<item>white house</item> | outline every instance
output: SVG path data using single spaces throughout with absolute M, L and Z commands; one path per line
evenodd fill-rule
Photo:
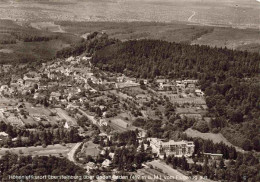
M 109 167 L 110 166 L 112 162 L 108 159 L 104 160 L 102 163 L 102 167 Z
M 190 157 L 194 151 L 194 147 L 195 147 L 194 143 L 191 141 L 183 141 L 185 140 L 179 141 L 170 140 L 167 142 L 165 142 L 157 138 L 149 138 L 146 140 L 150 141 L 150 145 L 152 149 L 153 152 L 160 156 L 163 156 L 165 153 L 167 157 L 169 155 L 173 155 L 176 157 L 180 157 L 184 156 L 186 157 Z

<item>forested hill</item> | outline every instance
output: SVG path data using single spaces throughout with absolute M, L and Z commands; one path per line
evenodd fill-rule
M 258 71 L 258 65 L 260 57 L 257 53 L 252 54 L 252 53 L 238 51 L 234 51 L 226 49 L 212 48 L 205 46 L 179 44 L 156 40 L 142 40 L 138 41 L 130 41 L 116 44 L 112 46 L 109 46 L 97 52 L 94 57 L 93 63 L 103 69 L 111 71 L 123 72 L 125 68 L 133 73 L 136 77 L 151 78 L 163 75 L 172 78 L 178 78 L 185 77 L 202 79 L 203 77 L 208 76 L 213 81 L 221 79 L 220 81 L 230 76 L 240 77 L 247 77 L 255 75 Z
M 211 115 L 216 118 L 211 124 L 211 128 L 222 129 L 223 134 L 229 133 L 226 137 L 235 144 L 241 146 L 247 150 L 255 149 L 260 150 L 259 143 L 258 127 L 259 123 L 257 121 L 260 115 L 258 104 L 260 101 L 259 95 L 260 95 L 257 75 L 259 71 L 260 55 L 256 53 L 251 53 L 231 50 L 218 48 L 212 48 L 205 46 L 179 44 L 156 40 L 140 40 L 138 41 L 130 41 L 121 43 L 117 43 L 103 48 L 95 52 L 92 61 L 93 64 L 103 70 L 123 73 L 142 78 L 154 78 L 158 76 L 164 76 L 170 78 L 196 78 L 200 80 L 201 89 L 205 91 L 207 104 Z M 246 128 L 246 132 L 241 130 Z

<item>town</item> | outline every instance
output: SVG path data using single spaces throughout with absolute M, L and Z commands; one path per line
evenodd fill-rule
M 50 62 L 40 64 L 32 69 L 27 66 L 14 68 L 8 64 L 1 67 L 2 75 L 13 71 L 17 73 L 10 76 L 9 80 L 5 77 L 1 82 L 0 92 L 1 107 L 0 112 L 1 122 L 0 145 L 5 148 L 39 146 L 46 148 L 51 144 L 61 144 L 66 145 L 67 142 L 78 142 L 69 159 L 84 168 L 88 174 L 98 174 L 110 171 L 116 173 L 118 168 L 131 172 L 135 169 L 139 169 L 136 174 L 147 175 L 156 170 L 156 174 L 164 174 L 159 164 L 168 165 L 164 162 L 157 162 L 173 156 L 184 160 L 183 169 L 187 168 L 187 165 L 197 165 L 194 156 L 195 145 L 193 141 L 167 138 L 163 137 L 159 132 L 145 127 L 146 120 L 160 121 L 163 127 L 167 125 L 167 120 L 177 120 L 179 126 L 184 120 L 192 123 L 207 123 L 212 119 L 207 114 L 207 107 L 203 93 L 198 85 L 198 80 L 172 80 L 163 78 L 149 79 L 142 79 L 134 78 L 121 74 L 106 72 L 92 66 L 89 54 L 63 59 L 57 59 Z M 31 133 L 41 131 L 42 127 L 51 131 L 50 138 L 54 138 L 56 130 L 51 128 L 61 128 L 66 132 L 72 130 L 77 137 L 47 141 L 40 136 L 36 136 L 41 140 L 34 141 L 30 135 L 10 134 L 7 128 L 19 129 L 25 131 L 29 129 Z M 128 164 L 120 165 L 122 152 L 134 150 L 142 154 L 133 157 L 133 161 Z M 207 160 L 211 159 L 219 165 L 223 158 L 221 153 L 205 153 L 198 157 L 202 160 L 206 156 Z M 63 154 L 58 153 L 58 157 L 67 157 Z M 174 175 L 184 175 L 178 172 Z M 48 132 L 43 135 L 48 137 Z

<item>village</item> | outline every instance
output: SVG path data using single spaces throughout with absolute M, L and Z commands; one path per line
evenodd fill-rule
M 207 107 L 205 101 L 204 94 L 198 86 L 197 80 L 171 80 L 163 78 L 158 78 L 154 80 L 141 79 L 129 77 L 123 74 L 104 72 L 92 66 L 91 61 L 91 57 L 85 56 L 70 57 L 66 59 L 58 59 L 54 61 L 41 64 L 38 68 L 19 75 L 13 75 L 8 84 L 2 84 L 0 87 L 0 98 L 1 102 L 0 113 L 0 120 L 14 127 L 32 130 L 37 127 L 42 126 L 46 128 L 60 126 L 68 130 L 72 128 L 76 128 L 80 136 L 84 139 L 73 155 L 72 161 L 79 164 L 89 172 L 94 171 L 98 169 L 104 171 L 116 170 L 118 166 L 111 166 L 114 157 L 118 148 L 118 139 L 113 139 L 116 133 L 121 133 L 135 131 L 138 151 L 145 151 L 151 154 L 148 157 L 150 161 L 156 159 L 162 159 L 171 155 L 178 157 L 183 157 L 190 158 L 193 153 L 195 145 L 192 141 L 175 141 L 171 139 L 167 141 L 154 137 L 147 137 L 147 132 L 141 127 L 133 123 L 141 118 L 147 120 L 151 118 L 163 121 L 169 119 L 165 110 L 167 103 L 170 103 L 177 117 L 181 119 L 185 118 L 189 118 L 195 121 L 202 121 L 207 122 L 211 119 L 207 115 Z M 5 143 L 5 140 L 9 137 L 7 133 L 1 131 L 0 136 L 0 142 Z M 1 69 L 4 74 L 10 71 L 12 67 L 4 65 Z M 222 154 L 205 154 L 211 157 L 216 155 L 222 158 Z M 16 142 L 17 138 L 11 138 L 12 142 Z M 132 167 L 136 168 L 138 164 L 134 163 Z M 142 166 L 151 169 L 146 164 Z

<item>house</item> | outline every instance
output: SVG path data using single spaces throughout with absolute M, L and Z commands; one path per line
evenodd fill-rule
M 34 99 L 38 99 L 40 94 L 39 93 L 35 93 L 33 97 Z
M 86 169 L 88 173 L 90 170 L 97 169 L 97 167 L 95 163 L 93 162 L 88 162 L 84 168 L 85 169 Z
M 171 84 L 162 84 L 162 82 L 159 86 L 160 89 L 166 91 L 170 91 L 175 89 L 175 86 Z
M 185 84 L 194 84 L 198 82 L 198 80 L 183 80 L 182 82 Z
M 0 91 L 8 91 L 9 88 L 8 85 L 3 85 L 0 87 Z
M 72 57 L 67 58 L 66 61 L 66 62 L 70 62 L 74 60 L 75 58 L 71 56 Z
M 124 75 L 120 77 L 117 77 L 117 81 L 118 83 L 122 83 L 125 82 L 125 76 Z
M 83 97 L 79 98 L 80 103 L 83 103 L 88 100 L 87 99 L 86 97 Z
M 104 151 L 103 149 L 100 153 L 101 155 L 105 155 L 106 153 L 105 149 Z
M 3 67 L 2 68 L 4 72 L 8 72 L 13 66 L 10 64 L 5 64 L 1 66 Z
M 19 111 L 19 110 L 24 108 L 24 104 L 22 103 L 18 103 L 16 107 L 18 111 Z
M 65 130 L 66 129 L 69 129 L 71 127 L 67 124 L 69 123 L 67 121 L 64 125 Z
M 56 100 L 58 101 L 59 99 L 60 101 L 61 95 L 59 92 L 51 92 L 49 100 L 51 101 Z
M 0 132 L 0 141 L 8 137 L 9 135 L 8 134 L 4 132 Z
M 197 120 L 202 120 L 202 115 L 198 113 L 183 113 L 179 115 L 181 116 L 180 117 L 183 119 L 186 117 L 187 118 L 191 118 Z
M 144 149 L 145 151 L 148 147 L 148 145 L 146 144 L 144 144 Z M 137 149 L 137 151 L 140 151 L 141 149 L 141 145 L 139 145 Z
M 144 79 L 143 82 L 146 86 L 148 84 L 148 80 Z
M 223 154 L 209 153 L 203 153 L 203 155 L 208 157 L 209 159 L 216 160 L 221 160 L 223 158 Z
M 0 132 L 0 136 L 5 137 L 9 136 L 8 135 L 8 134 L 4 132 Z
M 102 167 L 109 167 L 110 166 L 112 162 L 108 159 L 105 159 L 102 163 Z
M 104 119 L 100 119 L 99 124 L 101 126 L 108 126 L 108 122 Z
M 156 79 L 156 81 L 154 81 L 160 85 L 161 84 L 165 84 L 169 82 L 169 80 L 167 79 Z
M 16 83 L 21 86 L 24 84 L 24 80 L 20 78 L 21 79 L 18 79 Z
M 189 83 L 187 87 L 191 89 L 194 89 L 196 87 L 194 83 L 190 83 L 190 85 Z
M 191 141 L 183 141 L 185 140 L 179 141 L 170 140 L 167 142 L 165 142 L 160 139 L 156 138 L 147 138 L 148 141 L 150 141 L 150 145 L 152 149 L 153 153 L 155 153 L 160 156 L 162 156 L 165 154 L 166 156 L 173 155 L 177 157 L 183 157 L 181 156 L 190 157 L 194 151 L 194 147 L 195 147 L 194 143 Z
M 180 88 L 185 88 L 187 86 L 183 83 L 177 83 L 176 86 Z
M 204 96 L 204 92 L 200 89 L 196 89 L 195 91 L 196 95 L 200 96 Z
M 84 56 L 83 55 L 82 60 L 87 61 L 91 59 L 91 57 L 88 57 Z

